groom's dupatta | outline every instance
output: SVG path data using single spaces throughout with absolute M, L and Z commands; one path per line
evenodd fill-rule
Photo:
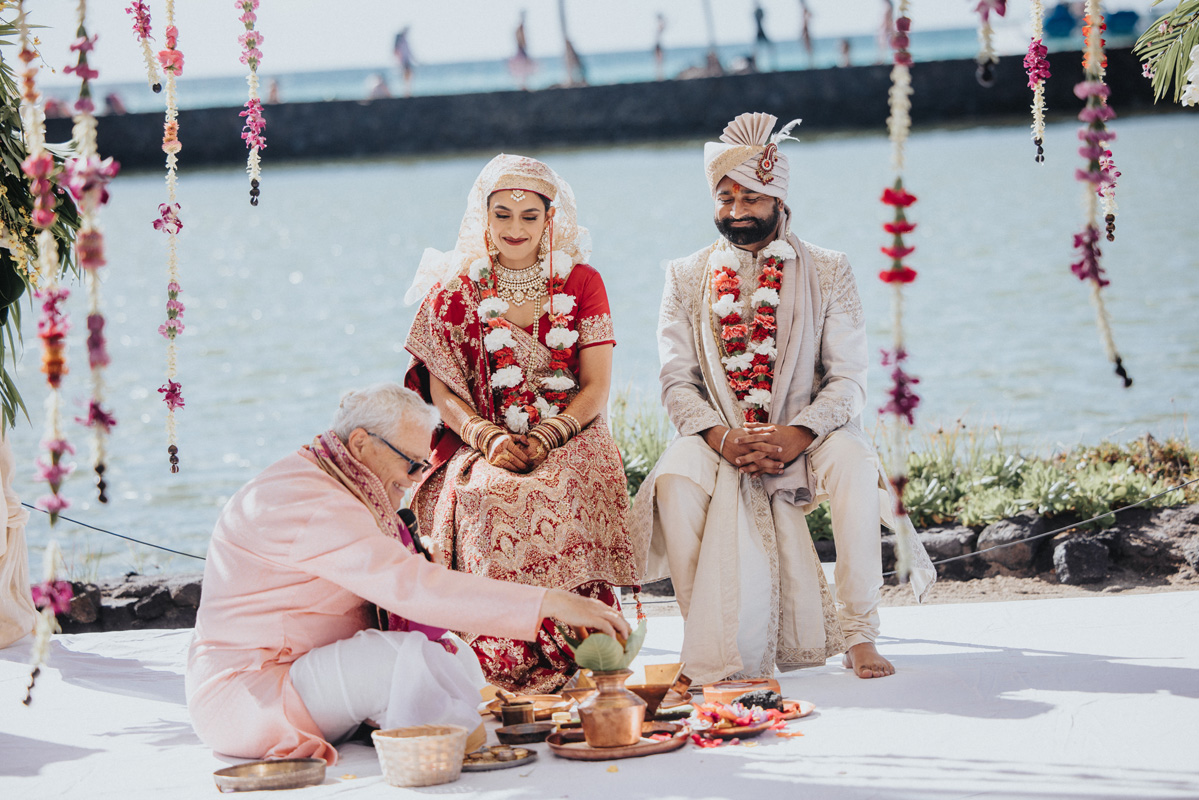
M 391 538 L 398 540 L 417 558 L 421 558 L 413 545 L 411 533 L 399 519 L 382 483 L 375 474 L 353 456 L 332 430 L 317 436 L 308 447 L 321 469 L 340 483 L 369 509 L 382 533 Z M 387 629 L 395 631 L 410 631 L 424 633 L 431 641 L 438 642 L 448 631 L 408 620 L 389 612 Z M 450 643 L 442 641 L 443 646 L 454 647 Z

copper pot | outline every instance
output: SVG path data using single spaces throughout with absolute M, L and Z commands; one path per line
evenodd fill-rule
M 609 671 L 595 671 L 591 673 L 598 691 L 584 700 L 578 707 L 586 742 L 589 746 L 597 748 L 628 746 L 639 743 L 646 710 L 646 702 L 625 687 L 625 682 L 633 673 L 628 669 Z

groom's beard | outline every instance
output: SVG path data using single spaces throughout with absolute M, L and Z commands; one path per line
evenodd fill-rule
M 776 203 L 773 213 L 766 219 L 750 216 L 738 219 L 734 218 L 715 219 L 715 224 L 719 232 L 732 244 L 738 246 L 752 245 L 765 240 L 775 232 L 778 226 L 780 211 Z M 753 222 L 751 226 L 733 226 L 733 222 Z

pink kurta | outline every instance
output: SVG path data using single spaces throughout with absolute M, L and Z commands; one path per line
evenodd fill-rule
M 277 461 L 240 490 L 223 509 L 209 546 L 200 607 L 186 675 L 188 705 L 195 729 L 204 742 L 218 752 L 244 758 L 322 757 L 333 765 L 338 755 L 316 726 L 288 677 L 289 665 L 311 649 L 347 638 L 367 626 L 364 599 L 413 621 L 451 629 L 463 629 L 528 640 L 536 636 L 545 589 L 508 583 L 444 569 L 410 553 L 402 544 L 383 535 L 367 507 L 317 465 L 306 449 Z

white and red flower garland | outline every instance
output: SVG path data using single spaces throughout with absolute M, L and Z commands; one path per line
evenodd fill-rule
M 892 348 L 882 350 L 882 364 L 890 369 L 889 399 L 879 412 L 894 415 L 891 450 L 895 457 L 890 478 L 895 494 L 895 515 L 898 521 L 907 515 L 902 496 L 907 483 L 906 452 L 906 431 L 914 422 L 914 412 L 920 401 L 913 388 L 920 381 L 903 368 L 908 357 L 903 324 L 903 287 L 916 279 L 918 273 L 904 262 L 916 250 L 903 239 L 917 227 L 907 219 L 906 210 L 918 199 L 903 187 L 905 145 L 911 129 L 911 75 L 909 0 L 900 0 L 891 45 L 894 52 L 889 103 L 888 131 L 892 147 L 892 166 L 896 176 L 893 185 L 884 188 L 880 201 L 893 210 L 894 217 L 882 227 L 891 237 L 891 244 L 879 248 L 890 260 L 890 267 L 879 273 L 879 279 L 892 287 Z M 910 568 L 910 546 L 897 546 L 897 573 L 904 579 Z M 1000 14 L 1004 10 L 1001 0 L 983 1 L 977 6 L 984 23 L 983 32 L 989 32 L 988 13 L 998 5 Z M 987 61 L 980 53 L 979 80 L 983 82 L 985 69 L 989 86 L 993 56 L 992 52 Z M 910 526 L 899 524 L 897 534 L 902 538 L 910 535 Z M 984 51 L 990 39 L 984 35 Z
M 126 13 L 134 16 L 133 30 L 137 34 L 147 72 L 148 83 L 153 92 L 158 93 L 163 89 L 157 73 L 156 57 L 150 44 L 151 32 L 151 18 L 148 3 L 137 0 L 133 0 L 131 6 L 125 9 Z
M 760 252 L 764 260 L 756 289 L 746 303 L 742 298 L 741 279 L 737 271 L 738 261 L 734 253 L 722 246 L 714 250 L 708 261 L 713 312 L 720 325 L 720 336 L 726 355 L 721 358 L 729 385 L 743 408 L 745 422 L 768 422 L 775 374 L 777 314 L 783 277 L 782 265 L 786 260 L 796 258 L 795 250 L 785 241 L 777 239 Z M 747 306 L 753 316 L 747 320 L 743 312 Z
M 166 0 L 166 48 L 158 53 L 158 59 L 164 71 L 167 98 L 164 126 L 163 150 L 166 154 L 166 182 L 168 189 L 168 202 L 159 205 L 159 217 L 153 221 L 153 228 L 168 234 L 168 274 L 166 320 L 159 328 L 160 335 L 167 339 L 167 382 L 158 390 L 167 406 L 168 453 L 171 472 L 178 473 L 179 465 L 175 411 L 185 406 L 180 384 L 177 380 L 177 338 L 185 328 L 181 318 L 185 307 L 178 299 L 181 292 L 178 257 L 178 235 L 182 227 L 177 199 L 177 155 L 182 146 L 178 138 L 178 110 L 176 88 L 176 78 L 182 71 L 184 59 L 177 47 L 178 31 L 174 23 L 174 0 Z
M 1030 13 L 1032 26 L 1032 35 L 1028 51 L 1023 61 L 1029 80 L 1028 85 L 1034 92 L 1032 108 L 1033 121 L 1031 126 L 1033 139 L 1036 149 L 1035 162 L 1044 163 L 1045 94 L 1044 86 L 1047 79 L 1051 77 L 1048 59 L 1048 48 L 1043 43 L 1043 21 L 1044 13 L 1042 0 L 1032 0 Z
M 1111 91 L 1103 81 L 1106 63 L 1101 35 L 1104 28 L 1098 0 L 1087 0 L 1084 33 L 1086 44 L 1083 60 L 1084 80 L 1075 86 L 1075 94 L 1086 103 L 1078 118 L 1085 124 L 1078 134 L 1082 144 L 1078 152 L 1087 162 L 1086 168 L 1076 170 L 1076 178 L 1085 185 L 1086 218 L 1082 232 L 1074 235 L 1074 246 L 1078 260 L 1070 265 L 1072 272 L 1081 280 L 1090 282 L 1097 313 L 1097 323 L 1106 354 L 1126 388 L 1133 384 L 1115 346 L 1107 310 L 1100 289 L 1110 284 L 1100 263 L 1099 200 L 1103 199 L 1106 207 L 1110 209 L 1106 219 L 1108 239 L 1114 239 L 1114 190 L 1117 174 L 1107 144 L 1115 139 L 1115 134 L 1107 130 L 1105 123 L 1116 116 L 1106 101 Z
M 1007 0 L 979 0 L 975 9 L 979 16 L 979 35 L 980 49 L 976 59 L 977 66 L 976 77 L 979 84 L 985 87 L 989 87 L 993 85 L 995 79 L 994 72 L 995 67 L 998 63 L 998 57 L 994 48 L 994 31 L 990 22 L 990 16 L 992 12 L 999 16 L 1005 16 Z
M 235 8 L 243 12 L 239 18 L 247 31 L 238 38 L 243 50 L 240 61 L 248 66 L 250 71 L 247 77 L 249 98 L 239 116 L 247 118 L 241 136 L 250 150 L 247 162 L 247 172 L 250 178 L 250 204 L 258 206 L 260 191 L 260 151 L 266 147 L 266 140 L 263 132 L 265 125 L 261 100 L 258 93 L 259 87 L 257 68 L 263 57 L 259 47 L 263 41 L 263 35 L 255 30 L 256 16 L 255 12 L 259 6 L 259 0 L 235 0 Z
M 63 70 L 80 78 L 81 86 L 75 110 L 73 135 L 76 155 L 66 162 L 64 169 L 65 183 L 75 200 L 80 216 L 80 227 L 75 241 L 77 263 L 83 269 L 88 292 L 87 343 L 92 392 L 86 417 L 75 420 L 93 430 L 93 467 L 97 477 L 98 501 L 106 504 L 106 437 L 116 422 L 111 412 L 104 408 L 104 386 L 103 370 L 110 362 L 103 330 L 106 322 L 100 307 L 100 282 L 97 271 L 105 264 L 103 235 L 98 224 L 98 211 L 109 199 L 107 185 L 118 172 L 120 166 L 110 158 L 101 160 L 97 154 L 96 137 L 97 125 L 89 82 L 97 77 L 99 73 L 88 65 L 88 53 L 93 50 L 97 37 L 86 35 L 86 0 L 78 0 L 78 37 L 70 48 L 78 53 L 77 63 Z
M 73 596 L 73 590 L 70 582 L 57 580 L 58 565 L 61 559 L 61 553 L 56 541 L 51 540 L 43 553 L 43 582 L 31 587 L 32 599 L 38 611 L 35 624 L 31 660 L 32 669 L 23 704 L 29 706 L 32 701 L 32 693 L 41 670 L 48 658 L 50 639 L 53 634 L 61 631 L 56 615 L 68 613 Z
M 498 293 L 493 264 L 490 258 L 481 258 L 470 264 L 469 277 L 479 286 L 481 298 L 477 313 L 484 329 L 484 348 L 490 354 L 491 388 L 499 394 L 499 415 L 510 432 L 523 434 L 540 421 L 559 415 L 566 408 L 569 390 L 576 386 L 576 381 L 567 371 L 567 363 L 578 338 L 578 332 L 569 328 L 576 302 L 574 296 L 564 293 L 565 283 L 573 268 L 573 262 L 565 252 L 555 251 L 542 262 L 542 276 L 547 282 L 548 299 L 543 308 L 552 326 L 544 338 L 550 350 L 552 374 L 542 379 L 540 392 L 529 387 L 525 374 L 516 357 L 512 323 L 502 317 L 510 306 Z
M 36 229 L 38 289 L 35 295 L 42 303 L 42 315 L 38 323 L 38 335 L 43 344 L 42 370 L 50 388 L 46 403 L 46 434 L 43 442 L 49 460 L 37 459 L 38 477 L 49 485 L 50 493 L 38 499 L 38 506 L 48 512 L 52 526 L 56 523 L 60 512 L 70 505 L 60 493 L 62 483 L 75 466 L 64 458 L 74 452 L 62 429 L 60 382 L 67 373 L 66 356 L 66 336 L 70 326 L 63 304 L 70 292 L 59 286 L 59 265 L 56 241 L 51 229 L 57 219 L 54 182 L 59 171 L 53 156 L 45 147 L 45 117 L 40 94 L 36 88 L 37 54 L 32 46 L 23 2 L 18 2 L 16 24 L 18 28 L 22 74 L 21 118 L 28 156 L 20 167 L 31 182 L 31 191 L 35 198 L 31 221 Z

